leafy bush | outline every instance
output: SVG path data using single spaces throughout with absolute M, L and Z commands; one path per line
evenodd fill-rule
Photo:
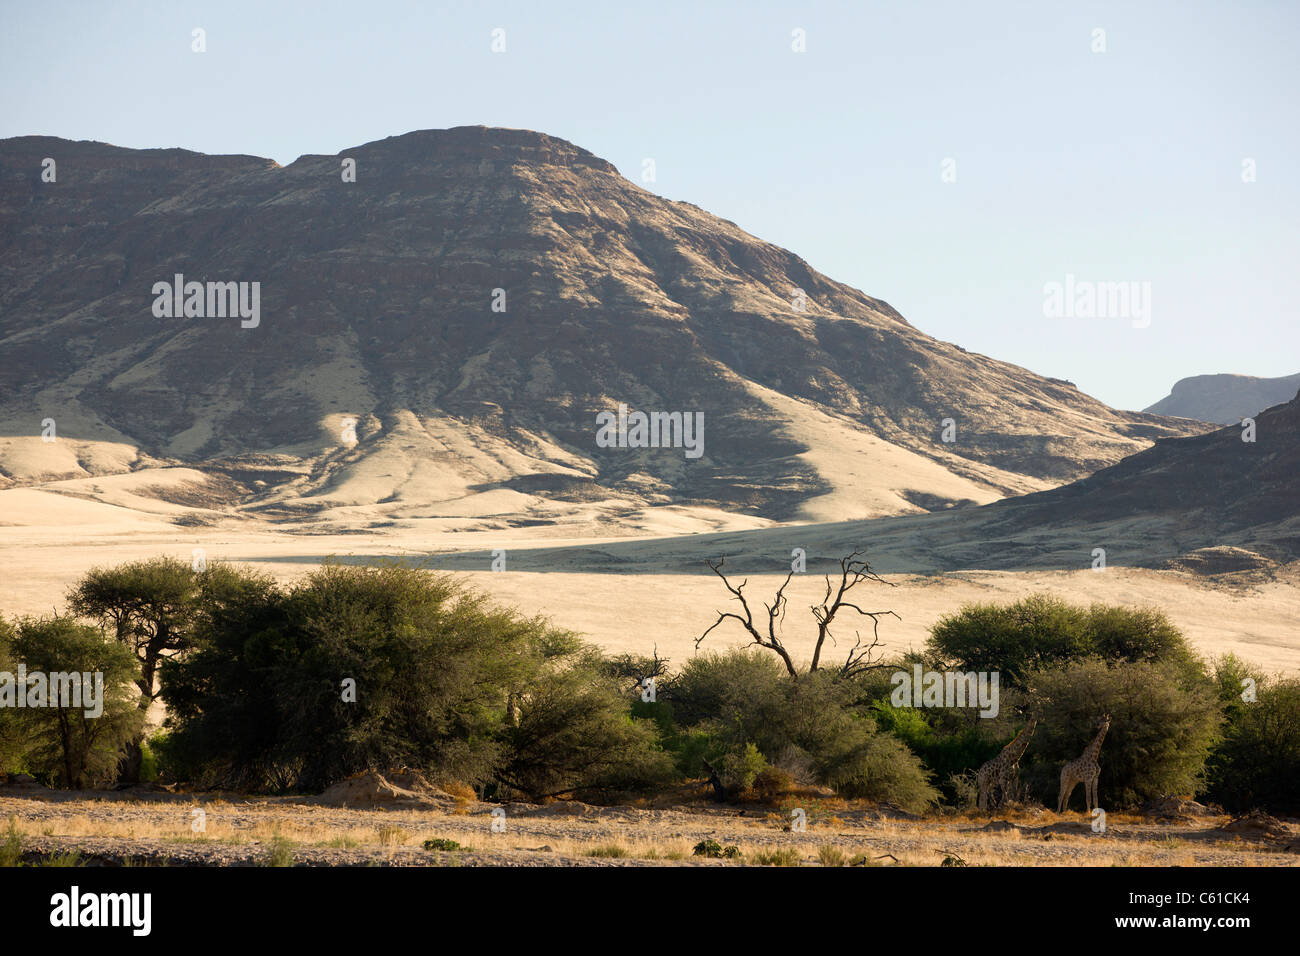
M 1013 688 L 1000 693 L 1000 712 L 996 718 L 982 718 L 977 712 L 953 708 L 898 708 L 886 699 L 875 701 L 870 710 L 879 728 L 896 735 L 942 782 L 939 788 L 947 800 L 960 803 L 958 778 L 964 772 L 978 767 L 995 755 L 1018 731 L 1025 721 L 1015 706 L 1018 696 Z
M 445 578 L 393 565 L 377 568 L 324 565 L 288 593 L 272 588 L 215 611 L 197 638 L 195 651 L 163 673 L 163 696 L 170 708 L 171 752 L 200 772 L 200 783 L 260 789 L 321 788 L 332 781 L 375 767 L 407 766 L 477 781 L 487 779 L 503 748 L 497 738 L 510 689 L 531 671 L 532 645 L 545 637 L 542 625 L 492 611 Z M 354 700 L 344 698 L 345 680 L 355 687 Z
M 1238 675 L 1232 674 L 1223 681 L 1238 692 L 1234 699 L 1238 706 L 1230 708 L 1223 738 L 1210 760 L 1209 781 L 1206 790 L 1208 797 L 1234 813 L 1261 807 L 1277 814 L 1300 815 L 1300 679 L 1290 678 L 1272 680 L 1257 678 L 1255 702 L 1241 702 Z
M 975 770 L 968 770 L 963 772 L 951 774 L 946 782 L 945 791 L 952 793 L 951 804 L 961 809 L 968 809 L 975 808 L 978 804 L 979 791 Z
M 1010 604 L 966 604 L 955 614 L 945 616 L 932 628 L 928 648 L 931 654 L 962 670 L 1001 672 L 1003 685 L 1023 685 L 1030 671 L 1096 658 L 1109 662 L 1172 663 L 1192 677 L 1200 672 L 1199 665 L 1182 635 L 1158 609 L 1099 605 L 1084 608 L 1048 595 L 1036 594 Z
M 815 779 L 846 795 L 889 802 L 920 810 L 938 798 L 920 761 L 894 737 L 877 731 L 875 723 L 859 706 L 861 690 L 857 683 L 826 670 L 794 676 L 788 675 L 774 656 L 750 649 L 693 657 L 661 692 L 672 701 L 676 717 L 695 735 L 679 735 L 667 742 L 680 755 L 689 747 L 697 767 L 679 765 L 685 773 L 698 773 L 699 755 L 719 766 L 719 776 L 730 776 L 733 784 L 754 780 L 763 768 L 749 752 L 751 745 L 767 764 L 807 765 Z
M 1218 737 L 1220 710 L 1215 687 L 1208 679 L 1190 680 L 1176 662 L 1108 664 L 1097 660 L 1076 663 L 1063 669 L 1039 670 L 1026 675 L 1032 689 L 1050 702 L 1027 752 L 1034 762 L 1023 773 L 1036 796 L 1055 807 L 1061 764 L 1079 757 L 1096 732 L 1097 717 L 1109 712 L 1112 721 L 1100 753 L 1099 801 L 1104 808 L 1128 807 L 1165 794 L 1194 794 L 1203 779 L 1207 759 Z
M 519 696 L 518 722 L 503 732 L 509 755 L 496 773 L 497 779 L 537 800 L 579 790 L 603 792 L 652 788 L 668 781 L 673 775 L 671 759 L 658 746 L 656 727 L 651 721 L 634 719 L 628 712 L 628 702 L 613 679 L 601 672 L 599 656 L 590 649 L 575 645 L 570 654 L 552 654 L 541 672 Z
M 904 808 L 921 812 L 937 802 L 938 795 L 931 783 L 931 774 L 902 742 L 890 735 L 871 732 L 869 721 L 863 720 L 868 727 L 852 745 L 844 748 L 838 758 L 828 763 L 824 772 L 825 782 L 843 796 L 897 804 Z
M 214 604 L 194 639 L 195 649 L 163 672 L 163 694 L 170 710 L 167 757 L 193 771 L 199 783 L 262 790 L 319 790 L 334 781 L 372 768 L 411 767 L 437 778 L 455 778 L 485 787 L 504 785 L 538 798 L 581 788 L 608 789 L 649 785 L 672 775 L 671 760 L 658 748 L 653 723 L 630 718 L 628 703 L 591 648 L 545 621 L 489 604 L 485 596 L 462 589 L 451 578 L 394 564 L 371 568 L 325 564 L 287 593 L 273 587 L 247 590 L 239 602 Z
M 705 839 L 694 846 L 692 855 L 710 858 L 726 858 L 733 859 L 742 857 L 738 847 L 733 845 L 723 846 L 717 841 L 712 839 Z
M 746 743 L 742 749 L 734 750 L 723 757 L 720 770 L 720 775 L 725 786 L 737 792 L 746 792 L 752 789 L 755 779 L 767 766 L 766 760 L 753 743 Z
M 760 771 L 754 778 L 752 786 L 755 795 L 761 800 L 768 802 L 774 802 L 794 790 L 795 782 L 791 773 L 782 767 L 776 766 L 769 766 Z
M 462 851 L 469 852 L 469 848 L 462 845 L 455 840 L 443 838 L 435 838 L 424 841 L 423 846 L 424 850 L 445 852 Z

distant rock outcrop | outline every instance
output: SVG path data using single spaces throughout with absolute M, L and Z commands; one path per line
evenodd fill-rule
M 1300 388 L 1300 374 L 1273 378 L 1266 378 L 1229 374 L 1212 374 L 1187 377 L 1175 383 L 1170 394 L 1145 410 L 1149 413 L 1187 418 L 1220 424 L 1235 424 L 1266 409 L 1289 400 Z

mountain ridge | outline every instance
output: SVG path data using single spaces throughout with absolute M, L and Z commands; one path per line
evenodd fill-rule
M 396 521 L 434 514 L 467 521 L 569 521 L 589 502 L 610 527 L 657 506 L 717 509 L 766 521 L 818 519 L 833 501 L 851 517 L 940 509 L 1034 491 L 1089 474 L 1165 436 L 1195 434 L 1201 424 L 1114 409 L 1063 383 L 925 336 L 885 302 L 826 277 L 802 259 L 688 203 L 664 200 L 622 177 L 613 165 L 576 145 L 534 131 L 459 127 L 407 133 L 281 166 L 270 160 L 25 137 L 0 141 L 0 477 L 9 486 L 67 482 L 175 465 L 198 467 L 229 485 L 212 507 L 281 520 L 348 520 L 347 509 L 370 503 Z M 595 447 L 595 416 L 622 401 L 643 409 L 702 409 L 710 425 L 701 460 Z M 228 319 L 160 320 L 149 314 L 150 287 L 180 272 L 187 280 L 260 282 L 263 320 L 255 330 Z M 38 444 L 45 417 L 58 421 L 59 442 Z M 42 154 L 57 159 L 57 182 L 40 181 Z M 340 165 L 356 159 L 356 183 L 342 182 Z M 495 289 L 504 292 L 505 311 L 493 311 Z M 355 419 L 355 444 L 340 438 Z M 950 418 L 956 440 L 941 438 Z
M 1174 384 L 1169 395 L 1144 410 L 1151 413 L 1171 415 L 1206 421 L 1222 425 L 1238 423 L 1242 418 L 1250 417 L 1278 404 L 1286 402 L 1300 386 L 1300 374 L 1269 378 L 1223 373 L 1185 377 Z

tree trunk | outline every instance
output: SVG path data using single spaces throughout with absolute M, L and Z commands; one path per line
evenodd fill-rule
M 128 742 L 124 748 L 124 752 L 118 764 L 118 785 L 134 785 L 139 784 L 143 758 L 142 740 Z
M 711 764 L 706 760 L 701 759 L 702 766 L 709 772 L 708 784 L 714 789 L 715 799 L 720 802 L 725 802 L 727 797 L 726 789 L 723 785 L 717 772 Z
M 146 733 L 146 723 L 149 709 L 153 701 L 157 658 L 151 654 L 142 666 L 141 680 L 137 683 L 143 692 L 138 706 L 145 719 L 141 721 L 140 729 L 124 749 L 124 753 L 118 765 L 117 785 L 139 785 L 143 758 L 143 744 Z

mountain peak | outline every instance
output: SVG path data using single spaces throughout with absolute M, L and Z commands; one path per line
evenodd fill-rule
M 339 154 L 375 155 L 418 162 L 431 160 L 462 161 L 466 159 L 592 169 L 617 175 L 619 171 L 613 164 L 566 140 L 532 130 L 477 125 L 413 131 L 360 145 Z

